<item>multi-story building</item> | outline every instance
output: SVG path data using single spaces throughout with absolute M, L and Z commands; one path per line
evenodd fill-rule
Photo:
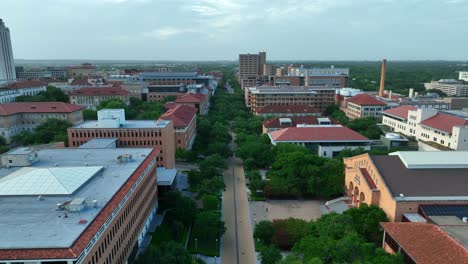
M 468 152 L 461 151 L 420 152 L 414 151 L 397 152 L 386 155 L 374 155 L 364 154 L 344 159 L 345 169 L 345 184 L 348 196 L 353 204 L 358 206 L 362 203 L 379 206 L 386 214 L 390 221 L 402 221 L 406 213 L 410 219 L 412 214 L 417 213 L 420 205 L 429 204 L 468 204 L 468 198 L 466 188 L 468 184 Z
M 83 64 L 74 66 L 70 66 L 66 68 L 68 73 L 68 76 L 74 77 L 79 76 L 90 76 L 95 75 L 97 67 L 89 63 L 85 63 Z
M 429 149 L 434 150 L 441 149 L 468 150 L 468 118 L 460 113 L 449 111 L 439 111 L 435 109 L 418 109 L 413 106 L 403 106 L 383 111 L 382 124 L 387 125 L 391 130 L 414 138 L 419 141 L 421 150 Z
M 305 84 L 305 78 L 302 76 L 270 76 L 269 83 L 270 85 L 275 86 L 304 86 Z
M 113 99 L 118 99 L 123 101 L 127 106 L 130 102 L 130 92 L 127 91 L 119 87 L 84 87 L 86 88 L 81 88 L 70 93 L 70 103 L 80 105 L 88 109 L 95 109 L 102 102 L 106 100 Z
M 9 29 L 5 25 L 2 19 L 0 19 L 0 84 L 5 83 L 11 82 L 16 80 L 15 66 L 14 61 Z
M 176 149 L 185 149 L 190 150 L 192 147 L 195 140 L 196 134 L 196 117 L 197 109 L 191 106 L 179 104 L 167 104 L 171 107 L 159 118 L 165 120 L 171 120 L 173 124 L 175 132 L 175 141 Z
M 452 110 L 461 110 L 465 108 L 468 108 L 468 97 L 446 97 L 442 99 L 442 101 L 450 105 L 449 109 Z
M 468 96 L 468 84 L 465 84 L 461 81 L 456 80 L 452 79 L 442 79 L 438 81 L 433 81 L 430 83 L 425 83 L 424 85 L 427 91 L 428 90 L 438 90 L 443 92 L 449 96 Z
M 66 78 L 67 76 L 67 72 L 66 70 L 54 69 L 51 69 L 47 70 L 35 70 L 16 72 L 18 80 L 19 79 L 30 79 L 49 78 Z
M 22 96 L 32 96 L 36 95 L 41 92 L 46 91 L 46 83 L 40 81 L 34 80 L 29 81 L 17 81 L 0 87 L 0 103 L 4 103 L 15 102 L 17 97 Z
M 463 81 L 468 82 L 468 71 L 460 71 L 459 74 L 459 80 Z
M 278 76 L 286 76 L 287 74 L 287 69 L 283 66 L 276 68 L 276 70 L 275 75 Z
M 283 117 L 306 116 L 320 116 L 322 111 L 309 105 L 268 105 L 261 108 L 257 108 L 256 112 L 254 112 L 255 115 L 263 117 Z
M 326 87 L 289 86 L 259 86 L 255 87 L 250 87 L 245 89 L 245 105 L 250 108 L 253 113 L 257 113 L 257 110 L 268 105 L 309 105 L 318 109 L 323 112 L 325 111 L 326 107 L 335 102 L 335 89 Z
M 8 103 L 0 104 L 0 131 L 2 136 L 9 142 L 10 142 L 13 136 L 23 131 L 32 131 L 39 125 L 51 118 L 54 118 L 67 121 L 72 124 L 77 124 L 83 122 L 83 118 L 82 111 L 83 107 L 76 105 L 69 104 L 61 102 L 15 102 L 13 103 Z
M 346 99 L 346 108 L 345 113 L 348 118 L 352 120 L 354 119 L 371 117 L 373 118 L 380 119 L 386 103 L 375 98 L 367 94 L 362 93 Z
M 94 138 L 116 138 L 118 147 L 128 148 L 143 147 L 156 147 L 161 149 L 161 155 L 157 159 L 157 163 L 158 167 L 165 167 L 171 170 L 175 165 L 175 135 L 173 122 L 166 120 L 125 120 L 125 113 L 123 109 L 103 109 L 98 112 L 98 120 L 94 121 L 88 121 L 76 125 L 68 129 L 68 138 L 70 147 L 78 147 L 84 144 Z
M 138 78 L 140 82 L 148 84 L 148 89 L 149 87 L 168 86 L 166 85 L 175 86 L 181 86 L 200 85 L 205 88 L 211 91 L 215 90 L 217 85 L 216 81 L 214 80 L 213 76 L 199 74 L 196 72 L 143 72 L 138 74 Z
M 73 148 L 32 150 L 28 148 L 20 148 L 1 155 L 2 167 L 0 171 L 0 231 L 2 235 L 0 242 L 0 263 L 23 263 L 27 264 L 50 263 L 84 264 L 101 263 L 123 264 L 132 262 L 135 255 L 142 245 L 150 224 L 158 208 L 158 196 L 156 164 L 160 154 L 160 148 L 148 148 L 120 149 L 116 148 L 90 149 Z
M 270 64 L 263 64 L 263 72 L 262 70 L 263 75 L 270 76 L 272 76 L 276 74 L 276 67 Z
M 239 54 L 239 80 L 246 79 L 250 77 L 255 77 L 259 75 L 264 75 L 263 70 L 264 70 L 263 65 L 266 64 L 266 52 L 260 52 L 257 54 Z
M 346 127 L 339 125 L 327 124 L 329 125 L 306 125 L 295 127 L 290 127 L 274 131 L 268 133 L 272 144 L 275 145 L 282 143 L 287 143 L 301 145 L 322 157 L 334 157 L 345 149 L 354 149 L 361 148 L 366 150 L 370 150 L 370 145 L 372 141 L 356 132 Z
M 338 125 L 339 123 L 335 120 L 330 119 L 325 117 L 307 116 L 294 116 L 290 117 L 276 117 L 269 119 L 264 120 L 262 123 L 263 128 L 262 131 L 264 135 L 270 132 L 290 127 L 311 126 L 321 126 Z
M 209 109 L 209 94 L 206 94 L 194 93 L 189 92 L 185 94 L 176 99 L 175 103 L 190 106 L 196 108 L 197 110 L 200 115 L 205 115 L 208 113 Z
M 305 78 L 305 86 L 325 86 L 329 87 L 340 88 L 347 87 L 349 79 L 349 68 L 333 68 L 335 67 L 327 68 L 306 68 L 302 66 L 300 67 L 292 67 L 288 68 L 288 76 L 301 76 Z

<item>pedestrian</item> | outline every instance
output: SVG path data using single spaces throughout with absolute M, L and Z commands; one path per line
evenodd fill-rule
M 268 207 L 264 208 L 266 209 L 266 212 L 268 212 Z

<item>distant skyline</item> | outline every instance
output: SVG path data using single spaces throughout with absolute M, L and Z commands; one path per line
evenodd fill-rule
M 0 5 L 0 17 L 10 29 L 14 59 L 134 60 L 237 60 L 239 53 L 267 52 L 267 60 L 378 60 L 385 58 L 392 60 L 468 60 L 468 15 L 468 0 L 237 0 L 40 0 L 1 0 Z

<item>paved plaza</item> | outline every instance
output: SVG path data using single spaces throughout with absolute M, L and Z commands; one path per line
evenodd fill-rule
M 320 205 L 324 205 L 325 201 L 317 200 L 309 200 L 305 201 L 301 200 L 269 200 L 265 202 L 261 201 L 249 202 L 250 217 L 254 228 L 256 222 L 264 220 L 283 219 L 290 218 L 290 217 L 303 219 L 308 221 L 310 220 L 314 220 L 320 217 L 321 215 Z

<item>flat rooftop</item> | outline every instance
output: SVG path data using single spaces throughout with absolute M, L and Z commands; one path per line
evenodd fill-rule
M 282 93 L 286 94 L 291 93 L 297 93 L 312 94 L 318 92 L 316 91 L 325 90 L 331 90 L 336 91 L 336 89 L 334 88 L 328 87 L 322 86 L 324 87 L 308 86 L 259 86 L 255 87 L 250 87 L 248 88 L 251 93 L 258 94 L 275 94 Z
M 152 148 L 96 149 L 78 149 L 48 149 L 37 151 L 39 161 L 28 167 L 22 167 L 0 168 L 0 184 L 8 179 L 9 175 L 20 172 L 25 169 L 49 171 L 46 178 L 56 177 L 52 183 L 55 186 L 66 188 L 70 187 L 73 191 L 68 194 L 41 194 L 41 198 L 37 194 L 43 193 L 37 189 L 43 188 L 36 184 L 35 189 L 35 195 L 20 195 L 20 187 L 17 194 L 11 192 L 5 196 L 0 196 L 0 231 L 2 239 L 0 239 L 0 249 L 61 248 L 69 248 L 79 236 L 83 232 L 130 177 L 151 152 Z M 65 211 L 57 210 L 58 204 L 62 204 L 76 200 L 84 200 L 86 205 L 80 212 L 69 212 L 65 218 Z M 117 161 L 117 157 L 126 154 L 133 156 L 131 160 L 121 163 Z M 85 224 L 80 224 L 79 220 L 87 220 Z M 44 187 L 51 186 L 48 182 L 44 182 Z M 78 176 L 67 172 L 77 172 Z M 43 175 L 32 175 L 36 178 Z
M 443 169 L 458 168 L 468 168 L 468 151 L 400 151 L 398 152 L 389 153 L 390 156 L 398 156 L 404 164 L 406 168 L 411 169 L 434 169 L 439 168 Z
M 408 169 L 399 157 L 394 155 L 386 156 L 374 155 L 371 158 L 393 196 L 398 200 L 409 200 L 413 199 L 426 200 L 468 200 L 468 189 L 465 187 L 468 186 L 468 168 L 430 168 Z M 422 155 L 426 152 L 413 152 L 418 155 Z
M 114 147 L 116 146 L 117 138 L 93 138 L 84 144 L 80 146 L 79 147 L 79 148 L 86 149 L 94 149 L 98 148 L 98 149 Z
M 128 129 L 149 128 L 164 128 L 168 126 L 171 121 L 169 120 L 126 120 L 122 125 L 120 128 Z M 74 126 L 72 127 L 74 128 L 93 129 L 102 129 L 107 128 L 112 129 L 117 129 L 119 128 L 105 127 L 99 126 L 99 122 L 96 120 L 92 120 L 94 121 L 87 121 Z

